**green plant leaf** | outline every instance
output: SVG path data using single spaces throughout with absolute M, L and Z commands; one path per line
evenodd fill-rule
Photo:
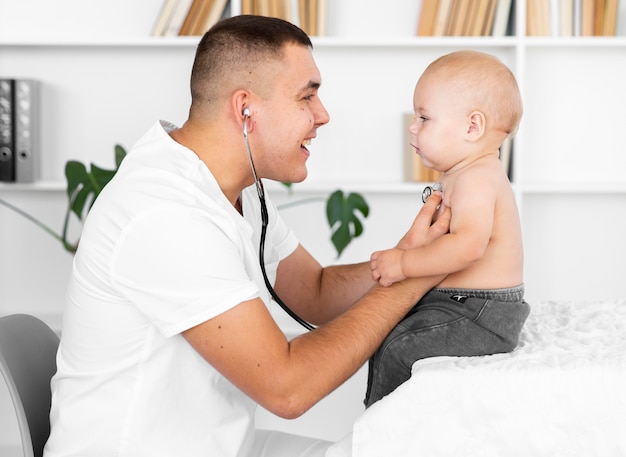
M 104 187 L 114 176 L 126 154 L 126 150 L 121 145 L 115 144 L 115 168 L 111 170 L 103 169 L 91 163 L 89 172 L 83 163 L 71 160 L 66 163 L 65 170 L 67 185 L 68 206 L 66 211 L 62 233 L 59 234 L 30 214 L 11 204 L 0 199 L 0 205 L 8 208 L 37 225 L 50 235 L 61 242 L 64 248 L 71 253 L 75 253 L 78 242 L 73 243 L 68 240 L 68 230 L 72 212 L 82 221 Z M 89 201 L 89 207 L 85 208 Z
M 369 214 L 369 207 L 362 195 L 357 193 L 351 193 L 346 196 L 341 190 L 337 190 L 328 197 L 326 209 L 328 223 L 331 229 L 331 240 L 339 256 L 351 241 L 363 233 L 363 225 L 357 212 L 361 213 L 362 217 L 366 219 Z
M 115 154 L 115 158 L 116 170 L 119 169 L 119 165 L 120 167 L 122 161 L 125 157 L 127 153 L 125 149 L 125 148 L 118 144 L 116 144 L 114 148 Z
M 292 195 L 293 193 L 293 183 L 283 182 L 280 183 L 287 189 L 289 195 Z
M 66 164 L 65 173 L 67 181 L 67 192 L 69 204 L 69 210 L 73 213 L 82 221 L 106 184 L 112 179 L 126 154 L 126 152 L 123 147 L 119 145 L 115 145 L 115 168 L 111 170 L 102 168 L 92 163 L 88 171 L 86 167 L 83 163 L 76 161 L 68 161 Z
M 68 161 L 65 168 L 65 172 L 67 183 L 67 193 L 69 206 L 69 210 L 75 213 L 78 218 L 82 220 L 83 209 L 87 198 L 90 192 L 89 188 L 90 186 L 88 172 L 84 164 L 76 161 Z

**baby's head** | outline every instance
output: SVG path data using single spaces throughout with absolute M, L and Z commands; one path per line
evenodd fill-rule
M 432 88 L 436 90 L 444 90 L 466 109 L 468 113 L 472 111 L 481 111 L 485 115 L 488 129 L 501 131 L 508 135 L 514 134 L 518 127 L 523 111 L 521 97 L 517 83 L 513 74 L 500 60 L 491 55 L 475 51 L 458 51 L 443 56 L 434 61 L 426 69 L 417 83 L 428 80 Z

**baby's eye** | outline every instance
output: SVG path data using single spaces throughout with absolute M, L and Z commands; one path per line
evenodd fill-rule
M 427 117 L 423 116 L 419 116 L 419 118 L 422 122 L 426 122 L 428 119 Z

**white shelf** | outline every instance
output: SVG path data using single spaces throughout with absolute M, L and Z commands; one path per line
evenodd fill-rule
M 334 191 L 339 189 L 345 192 L 353 192 L 383 194 L 408 194 L 417 192 L 421 192 L 428 183 L 412 182 L 381 182 L 377 183 L 367 182 L 353 182 L 347 181 L 339 183 L 337 182 L 324 182 L 306 181 L 301 183 L 293 184 L 292 189 L 294 195 L 303 194 L 326 193 Z M 265 188 L 272 192 L 279 192 L 288 193 L 287 188 L 279 183 L 263 181 Z
M 524 46 L 529 48 L 562 47 L 626 47 L 626 37 L 529 37 L 507 36 L 499 38 L 489 37 L 412 37 L 381 38 L 312 37 L 313 48 L 422 48 L 443 47 L 466 48 L 490 48 Z M 201 37 L 117 37 L 99 38 L 77 41 L 65 39 L 42 41 L 36 38 L 29 40 L 12 40 L 8 39 L 0 40 L 0 47 L 33 48 L 70 48 L 143 47 L 147 48 L 156 47 L 196 47 Z
M 367 38 L 321 37 L 312 37 L 312 41 L 314 48 L 320 47 L 331 48 L 335 47 L 340 48 L 379 48 L 383 47 L 406 48 L 443 47 L 457 47 L 461 48 L 476 47 L 511 47 L 516 45 L 518 38 L 509 36 L 500 38 L 488 37 L 424 37 L 410 36 L 408 37 L 384 38 Z
M 28 48 L 32 47 L 43 48 L 68 48 L 113 47 L 194 47 L 198 44 L 200 37 L 191 36 L 189 37 L 118 37 L 96 38 L 78 41 L 67 39 L 55 39 L 43 41 L 35 37 L 31 40 L 12 40 L 8 39 L 0 40 L 0 47 L 19 47 Z
M 516 45 L 519 39 L 515 37 L 509 36 L 499 38 L 489 37 L 418 37 L 414 36 L 385 38 L 365 38 L 327 37 L 311 37 L 314 48 L 320 47 L 329 48 L 366 48 L 389 47 L 399 48 L 406 47 L 414 48 L 439 46 L 452 47 L 510 47 Z M 45 48 L 68 47 L 86 48 L 94 47 L 196 47 L 201 37 L 197 36 L 185 37 L 117 37 L 99 38 L 77 41 L 65 39 L 40 41 L 37 37 L 30 40 L 12 40 L 8 39 L 0 40 L 0 47 L 38 47 Z
M 294 195 L 326 193 L 338 190 L 346 192 L 356 192 L 370 194 L 420 194 L 428 183 L 424 182 L 360 182 L 356 181 L 334 182 L 306 181 L 302 183 L 293 184 L 292 191 Z M 589 195 L 626 194 L 626 183 L 558 183 L 526 184 L 520 186 L 513 183 L 513 187 L 523 194 L 584 194 Z M 0 183 L 0 193 L 7 192 L 58 192 L 65 193 L 67 183 L 55 181 L 41 181 L 33 183 Z M 270 192 L 278 194 L 283 193 L 289 193 L 288 189 L 279 183 L 264 180 L 264 186 Z
M 41 192 L 53 192 L 60 191 L 65 192 L 68 185 L 64 182 L 54 181 L 40 181 L 32 183 L 0 183 L 0 192 L 12 192 L 17 191 L 22 192 L 26 191 Z
M 328 193 L 339 189 L 345 192 L 354 192 L 378 194 L 408 194 L 417 192 L 421 192 L 428 183 L 413 182 L 381 182 L 377 183 L 365 182 L 323 182 L 307 181 L 302 183 L 293 184 L 292 188 L 294 195 L 305 194 Z M 66 192 L 66 183 L 54 181 L 42 181 L 33 183 L 0 183 L 0 193 L 5 192 Z M 264 180 L 263 182 L 265 187 L 269 192 L 276 193 L 289 193 L 287 187 L 279 183 Z
M 436 37 L 419 37 L 415 36 L 383 38 L 359 37 L 311 37 L 314 48 L 421 48 L 443 47 L 468 48 L 490 48 L 522 46 L 529 48 L 562 47 L 626 47 L 626 36 L 606 37 L 537 37 L 515 36 L 493 37 L 456 37 L 452 36 Z M 9 39 L 0 39 L 0 47 L 44 48 L 137 47 L 196 47 L 201 37 L 197 36 L 181 37 L 148 37 L 116 37 L 96 38 L 78 41 L 66 39 L 56 39 L 42 41 L 38 38 L 13 40 Z
M 615 48 L 626 47 L 626 37 L 622 36 L 618 36 L 614 37 L 527 37 L 523 38 L 523 45 L 528 48 L 566 47 L 587 48 L 593 48 L 597 47 L 602 48 Z
M 523 194 L 552 194 L 575 195 L 579 194 L 590 195 L 613 195 L 626 194 L 626 182 L 624 183 L 567 183 L 545 184 L 525 184 L 521 190 Z

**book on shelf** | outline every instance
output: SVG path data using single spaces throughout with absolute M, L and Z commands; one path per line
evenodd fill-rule
M 216 22 L 230 14 L 229 0 L 164 0 L 152 30 L 152 36 L 201 36 Z M 326 35 L 328 7 L 328 0 L 241 0 L 241 14 L 247 14 L 277 17 L 299 25 L 309 36 L 321 36 Z
M 297 5 L 296 24 L 310 36 L 325 36 L 327 32 L 328 0 L 298 0 Z
M 164 0 L 159 13 L 154 24 L 152 31 L 152 36 L 163 36 L 168 26 L 178 2 L 178 0 Z
M 202 36 L 210 28 L 227 14 L 227 0 L 193 0 L 189 8 L 185 18 L 178 33 L 181 36 Z
M 293 0 L 242 0 L 242 14 L 248 14 L 280 18 L 293 23 L 297 20 L 294 14 L 294 4 Z
M 411 140 L 409 132 L 409 127 L 414 118 L 414 113 L 405 113 L 403 116 L 403 145 L 405 145 L 406 149 L 404 153 L 404 174 L 405 181 L 414 182 L 436 182 L 441 173 L 425 166 L 420 156 L 416 153 L 415 149 L 411 144 Z
M 241 12 L 244 16 L 245 15 L 255 14 L 255 0 L 241 0 Z
M 416 35 L 421 36 L 504 36 L 508 29 L 513 18 L 513 0 L 422 0 Z
M 496 0 L 495 9 L 493 14 L 491 35 L 495 37 L 501 37 L 506 35 L 509 25 L 513 20 L 514 5 L 512 0 Z
M 193 0 L 177 0 L 178 2 L 169 22 L 166 28 L 162 34 L 162 36 L 178 36 L 182 28 L 184 22 L 190 10 Z
M 432 36 L 434 33 L 434 28 L 437 12 L 438 0 L 422 0 L 422 4 L 420 9 L 420 13 L 418 22 L 417 33 L 418 36 Z
M 558 6 L 560 14 L 556 15 L 559 19 L 559 28 L 558 35 L 567 37 L 568 36 L 574 36 L 574 5 L 572 0 L 558 0 L 559 4 Z
M 582 0 L 581 17 L 581 36 L 593 36 L 594 34 L 595 8 L 594 4 L 595 0 Z
M 495 0 L 478 0 L 472 2 L 471 17 L 470 23 L 471 25 L 467 31 L 467 35 L 472 36 L 488 36 L 492 34 L 493 23 L 497 1 Z
M 39 85 L 37 81 L 29 79 L 21 79 L 1 78 L 0 83 L 0 182 L 33 182 L 38 178 L 39 140 Z
M 205 0 L 192 0 L 192 2 L 180 28 L 177 34 L 181 36 L 192 35 L 193 33 L 193 29 L 196 25 L 196 21 L 198 17 L 200 8 Z
M 273 17 L 277 17 L 293 23 L 297 25 L 301 28 L 310 36 L 326 36 L 328 7 L 328 0 L 242 0 L 242 14 L 252 14 Z
M 449 13 L 445 36 L 461 36 L 463 33 L 464 21 L 466 21 L 468 0 L 453 0 Z
M 606 36 L 616 36 L 617 30 L 617 19 L 619 12 L 619 0 L 606 0 L 604 15 L 602 26 L 602 31 L 601 35 Z
M 213 25 L 223 17 L 229 13 L 228 4 L 228 0 L 164 0 L 152 31 L 152 36 L 198 36 L 202 35 Z
M 527 0 L 526 9 L 526 36 L 547 36 L 551 34 L 550 29 L 551 19 L 550 0 Z
M 617 27 L 617 18 L 619 11 L 619 0 L 602 0 L 604 1 L 597 0 L 595 12 L 599 19 L 594 21 L 594 36 L 615 36 Z M 599 9 L 600 4 L 602 8 Z
M 451 11 L 453 2 L 453 0 L 437 0 L 437 8 L 432 29 L 432 36 L 442 36 L 446 34 L 447 26 Z
M 604 18 L 605 11 L 604 11 L 606 0 L 595 0 L 595 4 L 593 6 L 594 10 L 593 11 L 593 16 L 592 33 L 597 35 L 602 33 L 603 28 Z
M 526 9 L 527 29 L 525 33 L 529 36 L 560 36 L 564 37 L 573 36 L 615 36 L 619 9 L 619 0 L 527 0 Z

